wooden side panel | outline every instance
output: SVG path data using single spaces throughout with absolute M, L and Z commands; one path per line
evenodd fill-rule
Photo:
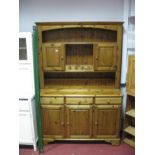
M 120 113 L 121 107 L 122 106 L 102 105 L 97 105 L 99 106 L 95 106 L 94 120 L 93 124 L 94 130 L 94 134 L 96 138 L 102 138 L 107 136 L 112 137 L 118 137 L 119 135 L 120 120 L 120 116 L 121 112 Z
M 64 134 L 64 110 L 63 106 L 55 105 L 49 106 L 51 105 L 42 105 L 41 108 L 42 113 L 43 131 L 43 135 L 52 135 L 54 139 L 55 138 L 63 138 Z
M 128 63 L 128 68 L 127 83 L 127 92 L 130 91 L 134 90 L 135 88 L 135 56 L 129 56 Z
M 44 70 L 53 70 L 51 71 L 56 70 L 64 70 L 64 45 L 60 44 L 44 44 L 43 47 L 43 60 Z
M 118 45 L 116 58 L 117 60 L 117 67 L 115 79 L 115 88 L 120 88 L 121 73 L 121 68 L 122 54 L 122 41 L 123 29 L 122 25 L 118 25 L 117 28 L 117 45 Z
M 43 65 L 43 61 L 42 46 L 42 37 L 41 26 L 38 26 L 38 50 L 39 50 L 38 54 L 39 64 L 38 63 L 39 67 L 39 72 L 40 84 L 40 88 L 44 88 L 44 78 Z
M 131 65 L 131 69 L 130 73 L 131 71 L 130 84 L 130 88 L 133 89 L 135 88 L 135 61 L 136 60 L 132 59 Z
M 92 111 L 91 106 L 86 105 L 80 106 L 73 105 L 71 106 L 67 106 L 67 137 L 70 138 L 90 138 L 92 133 Z

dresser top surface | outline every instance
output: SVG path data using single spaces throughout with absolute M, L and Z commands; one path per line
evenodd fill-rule
M 53 25 L 81 25 L 79 24 L 93 25 L 93 24 L 100 25 L 108 24 L 111 25 L 121 25 L 125 22 L 119 21 L 121 22 L 116 21 L 118 22 L 114 21 L 101 21 L 97 22 L 98 21 L 94 22 L 89 21 L 91 22 L 36 22 L 36 25 L 50 25 L 48 26 Z
M 104 96 L 122 96 L 122 95 L 119 89 L 108 89 L 104 90 L 98 89 L 41 89 L 40 92 L 40 96 L 64 96 L 62 97 L 67 96 L 89 96 L 93 97 L 97 96 L 95 97 Z

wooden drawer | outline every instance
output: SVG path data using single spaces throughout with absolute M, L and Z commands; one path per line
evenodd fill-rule
M 66 100 L 66 104 L 80 104 L 78 105 L 83 104 L 84 106 L 84 104 L 88 105 L 86 104 L 92 104 L 93 102 L 93 98 L 87 97 L 67 97 Z
M 40 100 L 41 104 L 64 104 L 64 97 L 41 97 Z
M 96 97 L 95 100 L 95 104 L 121 104 L 122 100 L 122 98 L 120 97 Z

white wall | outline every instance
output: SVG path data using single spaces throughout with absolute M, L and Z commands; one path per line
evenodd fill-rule
M 25 32 L 32 31 L 32 26 L 33 26 L 35 22 L 51 21 L 123 21 L 123 4 L 124 0 L 19 0 L 19 31 L 21 32 Z

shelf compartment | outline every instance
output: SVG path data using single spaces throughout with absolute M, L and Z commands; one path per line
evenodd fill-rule
M 126 137 L 123 141 L 129 145 L 133 147 L 135 147 L 135 141 L 131 139 L 127 138 Z
M 52 72 L 50 73 L 44 73 L 45 83 L 45 88 L 72 88 L 103 88 L 115 88 L 115 72 L 79 72 Z
M 135 136 L 135 128 L 131 126 L 129 126 L 124 129 L 125 132 L 134 136 Z
M 132 109 L 128 111 L 127 110 L 126 115 L 133 117 L 134 119 L 135 117 L 135 111 L 136 110 Z
M 67 42 L 87 42 L 89 41 L 94 42 L 98 41 L 103 42 L 103 41 L 110 42 L 108 41 L 115 42 L 117 39 L 117 31 L 111 30 L 102 29 L 98 28 L 82 28 L 82 27 L 77 28 L 79 27 L 75 28 L 65 28 L 55 29 L 51 30 L 43 31 L 42 36 L 42 41 L 45 42 Z
M 77 66 L 82 65 L 89 65 L 93 66 L 93 44 L 66 44 L 66 65 L 73 65 L 77 67 Z

